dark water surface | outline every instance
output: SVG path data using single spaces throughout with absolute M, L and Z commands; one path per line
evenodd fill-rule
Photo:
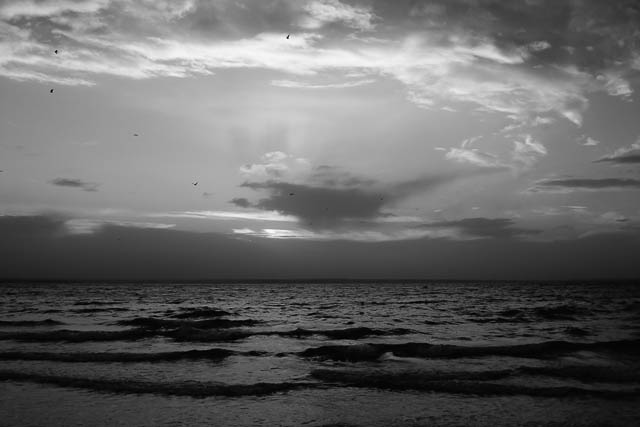
M 640 426 L 640 286 L 630 283 L 424 283 L 256 284 L 0 284 L 0 426 L 132 425 L 313 426 Z

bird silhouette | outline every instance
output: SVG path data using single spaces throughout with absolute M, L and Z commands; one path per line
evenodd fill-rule
M 54 91 L 54 89 L 50 89 L 50 93 L 53 93 Z
M 134 133 L 133 136 L 137 137 L 140 136 L 136 133 Z
M 292 192 L 288 194 L 290 195 L 288 196 L 293 196 L 296 194 Z
M 286 39 L 290 39 L 290 35 L 289 33 L 286 37 Z
M 198 185 L 198 181 L 192 183 L 193 186 L 197 186 Z
M 57 49 L 53 52 L 56 54 L 58 54 L 58 50 Z

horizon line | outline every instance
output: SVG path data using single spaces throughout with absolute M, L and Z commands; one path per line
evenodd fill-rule
M 328 278 L 199 278 L 166 278 L 162 279 L 154 278 L 109 278 L 105 279 L 95 278 L 0 278 L 0 284 L 23 283 L 61 284 L 65 283 L 74 284 L 95 283 L 118 284 L 230 284 L 276 284 L 305 283 L 314 284 L 363 283 L 436 283 L 440 282 L 469 283 L 473 282 L 482 283 L 492 282 L 505 283 L 524 283 L 528 282 L 547 283 L 568 283 L 585 282 L 590 283 L 611 282 L 615 283 L 640 282 L 640 278 L 582 278 L 562 279 L 558 278 L 536 279 L 511 279 L 507 278 L 493 279 L 447 278 L 344 278 L 330 277 Z

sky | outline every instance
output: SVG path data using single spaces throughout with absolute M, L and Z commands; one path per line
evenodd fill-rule
M 640 104 L 640 6 L 636 1 L 566 0 L 136 0 L 0 0 L 0 278 L 79 279 L 369 278 L 548 279 L 640 278 Z

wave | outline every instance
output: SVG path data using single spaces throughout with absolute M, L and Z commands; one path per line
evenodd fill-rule
M 519 367 L 518 371 L 525 374 L 546 376 L 578 380 L 586 383 L 597 382 L 624 383 L 640 383 L 640 371 L 634 370 L 617 368 L 610 366 L 588 366 L 583 366 L 540 367 Z
M 251 319 L 241 320 L 217 319 L 193 320 L 185 320 L 165 319 L 145 317 L 137 317 L 137 318 L 120 321 L 116 323 L 120 325 L 135 326 L 150 329 L 173 329 L 186 327 L 191 328 L 205 329 L 222 328 L 230 328 L 242 326 L 253 326 L 260 322 Z
M 0 327 L 26 327 L 47 326 L 52 326 L 61 325 L 65 323 L 51 319 L 45 319 L 43 320 L 24 320 L 4 321 L 0 321 Z
M 319 387 L 318 383 L 291 382 L 273 383 L 237 384 L 228 384 L 197 382 L 190 381 L 166 383 L 108 379 L 96 379 L 38 374 L 1 370 L 0 375 L 0 381 L 20 381 L 54 385 L 62 387 L 81 388 L 101 392 L 124 394 L 153 394 L 175 396 L 185 396 L 199 398 L 219 396 L 224 397 L 261 396 L 282 392 L 286 392 L 298 389 Z
M 77 306 L 90 305 L 98 305 L 96 306 L 111 305 L 120 304 L 123 302 L 121 301 L 113 301 L 91 300 L 82 300 L 80 301 L 76 301 L 73 305 Z
M 173 339 L 179 342 L 226 342 L 235 341 L 248 338 L 256 334 L 250 331 L 241 329 L 237 330 L 232 329 L 212 330 L 205 330 L 190 328 L 181 328 L 176 330 L 162 333 L 162 335 Z
M 537 316 L 544 319 L 551 320 L 575 320 L 575 316 L 589 314 L 590 311 L 582 307 L 577 307 L 579 306 L 565 304 L 565 305 L 554 306 L 550 307 L 537 307 L 533 309 L 533 313 Z
M 589 389 L 565 386 L 559 387 L 535 387 L 520 385 L 492 383 L 484 381 L 499 379 L 511 375 L 510 371 L 436 373 L 413 372 L 393 373 L 368 372 L 345 370 L 330 370 L 322 369 L 312 371 L 311 376 L 316 379 L 345 386 L 401 391 L 410 390 L 486 396 L 505 396 L 524 395 L 540 397 L 555 397 L 594 396 L 615 399 L 640 396 L 640 389 L 626 390 L 615 390 Z
M 474 315 L 474 317 L 467 319 L 475 323 L 530 323 L 537 322 L 541 320 L 559 321 L 566 320 L 576 320 L 576 316 L 587 315 L 592 312 L 584 307 L 566 304 L 564 305 L 545 307 L 535 307 L 531 309 L 524 309 L 510 308 L 498 311 L 494 317 L 481 317 L 487 314 L 483 312 L 473 313 L 468 313 Z
M 0 360 L 47 361 L 80 363 L 93 362 L 119 362 L 123 363 L 144 362 L 168 362 L 186 360 L 198 360 L 202 359 L 213 360 L 221 360 L 236 353 L 230 350 L 214 348 L 206 350 L 196 350 L 169 352 L 151 353 L 87 353 L 83 352 L 73 353 L 28 352 L 4 352 L 0 353 Z
M 292 337 L 304 337 L 316 335 L 320 335 L 332 339 L 358 339 L 370 336 L 408 335 L 407 334 L 416 333 L 410 329 L 398 328 L 388 330 L 374 329 L 366 327 L 354 327 L 354 328 L 319 330 L 314 330 L 299 328 L 291 331 L 275 332 L 267 332 L 264 334 Z
M 107 312 L 121 312 L 130 311 L 130 309 L 125 307 L 102 307 L 100 308 L 85 308 L 65 310 L 56 310 L 53 312 L 65 312 L 67 311 L 71 313 L 84 314 L 92 313 Z
M 591 334 L 588 330 L 582 328 L 576 327 L 568 327 L 563 331 L 568 335 L 569 335 L 577 337 L 583 337 L 587 336 Z
M 399 357 L 436 358 L 455 358 L 493 356 L 505 356 L 537 358 L 584 350 L 604 350 L 625 353 L 640 354 L 640 340 L 624 340 L 619 341 L 584 343 L 561 341 L 552 341 L 530 344 L 498 346 L 463 346 L 440 344 L 418 343 L 384 344 L 334 345 L 310 348 L 298 353 L 303 357 L 314 357 L 342 361 L 371 361 L 376 360 L 385 353 L 390 352 Z
M 58 330 L 47 332 L 0 332 L 0 340 L 12 340 L 26 342 L 54 342 L 59 341 L 78 342 L 101 341 L 124 341 L 137 340 L 159 336 L 168 338 L 180 342 L 229 342 L 248 338 L 252 336 L 278 336 L 296 338 L 302 338 L 316 335 L 332 339 L 344 339 L 355 340 L 371 336 L 405 335 L 416 332 L 408 329 L 400 328 L 386 330 L 361 327 L 339 329 L 315 330 L 300 328 L 288 331 L 258 331 L 233 328 L 237 324 L 225 319 L 212 319 L 200 321 L 182 321 L 146 318 L 139 318 L 118 323 L 136 324 L 140 327 L 117 331 L 88 331 Z M 234 322 L 250 322 L 251 321 L 232 321 Z M 206 326 L 212 329 L 201 329 Z M 216 322 L 224 320 L 223 324 Z
M 60 341 L 75 342 L 103 341 L 139 340 L 154 335 L 148 331 L 141 329 L 129 329 L 120 331 L 86 331 L 64 330 L 59 330 L 43 332 L 0 332 L 0 340 L 12 340 L 24 342 L 56 342 Z
M 183 319 L 200 318 L 207 317 L 205 318 L 220 317 L 230 315 L 232 314 L 224 310 L 219 309 L 210 307 L 198 307 L 194 308 L 188 307 L 184 307 L 186 308 L 181 308 L 182 312 L 178 313 L 174 313 L 173 311 L 167 313 L 168 316 L 178 319 Z

